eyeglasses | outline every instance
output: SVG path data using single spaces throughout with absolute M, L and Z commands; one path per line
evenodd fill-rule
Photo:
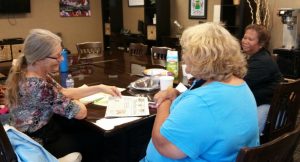
M 58 57 L 47 56 L 46 58 L 53 59 L 58 61 L 62 56 L 62 53 L 60 52 Z

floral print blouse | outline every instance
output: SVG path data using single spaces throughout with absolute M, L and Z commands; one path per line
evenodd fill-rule
M 41 78 L 33 77 L 25 78 L 25 80 L 19 83 L 19 93 L 20 97 L 18 105 L 10 108 L 11 121 L 11 125 L 15 127 L 20 131 L 29 133 L 33 133 L 47 124 L 51 118 L 54 113 L 64 116 L 70 119 L 74 117 L 78 113 L 80 109 L 78 105 L 69 98 L 63 95 L 60 91 L 62 88 L 55 80 L 48 75 L 46 80 Z

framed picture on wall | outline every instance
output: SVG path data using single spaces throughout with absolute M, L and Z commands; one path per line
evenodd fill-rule
M 189 18 L 192 19 L 206 19 L 207 17 L 207 0 L 189 0 Z
M 89 0 L 60 0 L 59 3 L 60 16 L 63 17 L 78 17 L 82 16 L 84 17 L 91 16 L 91 13 Z
M 128 6 L 130 7 L 143 6 L 144 4 L 144 0 L 128 0 Z
M 147 39 L 150 40 L 156 40 L 157 39 L 156 34 L 156 26 L 154 25 L 148 25 L 147 28 Z

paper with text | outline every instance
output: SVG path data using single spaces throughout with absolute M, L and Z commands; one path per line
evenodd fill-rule
M 120 117 L 139 116 L 144 116 L 149 115 L 148 99 L 145 97 L 125 96 L 121 96 L 123 97 L 109 97 L 108 102 L 107 108 L 106 110 L 105 117 Z

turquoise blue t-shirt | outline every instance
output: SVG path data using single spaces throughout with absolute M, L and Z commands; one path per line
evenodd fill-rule
M 245 146 L 252 147 L 259 145 L 259 137 L 256 102 L 252 93 L 246 83 L 237 86 L 225 84 L 218 82 L 213 82 L 195 89 L 186 91 L 182 94 L 172 103 L 169 116 L 160 129 L 161 134 L 183 152 L 188 156 L 186 158 L 178 160 L 170 159 L 161 155 L 156 149 L 151 141 L 149 142 L 145 158 L 140 161 L 163 162 L 173 161 L 196 162 L 234 162 L 240 148 Z

